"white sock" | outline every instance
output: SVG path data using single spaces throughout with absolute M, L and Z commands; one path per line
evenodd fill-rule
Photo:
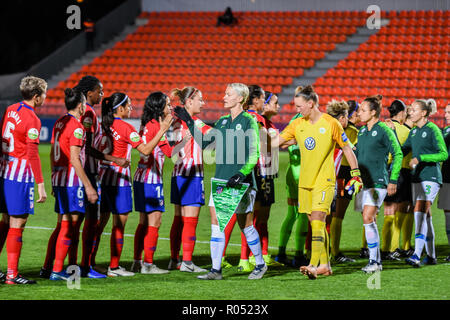
M 380 239 L 378 229 L 376 223 L 377 222 L 373 222 L 369 224 L 364 224 L 366 239 L 369 251 L 369 260 L 373 260 L 379 263 L 381 263 L 380 251 Z
M 256 265 L 266 264 L 265 263 L 262 256 L 262 252 L 259 234 L 252 224 L 251 226 L 247 227 L 243 229 L 242 230 L 246 238 L 249 247 L 255 258 L 255 261 Z
M 414 212 L 415 222 L 415 255 L 420 258 L 424 247 L 426 242 L 427 227 L 426 214 L 427 213 L 421 212 Z
M 211 227 L 211 234 L 210 247 L 212 263 L 212 268 L 216 270 L 221 270 L 221 265 L 222 257 L 225 246 L 225 236 L 224 232 L 221 232 L 219 226 L 217 225 L 212 224 Z
M 433 258 L 436 258 L 435 251 L 435 237 L 434 228 L 432 222 L 432 217 L 428 214 L 426 218 L 427 224 L 427 228 L 426 245 L 426 249 L 427 255 Z
M 446 232 L 448 240 L 448 244 L 450 245 L 450 211 L 443 212 L 445 213 L 445 218 Z

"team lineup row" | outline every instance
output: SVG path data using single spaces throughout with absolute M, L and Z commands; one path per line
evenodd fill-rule
M 66 280 L 69 276 L 64 269 L 65 258 L 69 256 L 69 264 L 76 264 L 80 229 L 83 221 L 81 270 L 84 277 L 131 276 L 136 272 L 151 274 L 169 273 L 153 264 L 162 213 L 165 209 L 162 176 L 165 157 L 176 158 L 172 175 L 170 200 L 176 207 L 171 233 L 171 258 L 168 269 L 194 273 L 207 272 L 197 278 L 208 280 L 222 279 L 222 267 L 230 267 L 224 253 L 236 221 L 241 229 L 241 257 L 238 270 L 250 273 L 249 279 L 261 279 L 269 266 L 288 263 L 285 250 L 293 225 L 297 219 L 295 265 L 311 279 L 332 274 L 330 252 L 337 263 L 352 261 L 338 250 L 343 218 L 352 195 L 356 193 L 363 219 L 369 262 L 363 271 L 369 273 L 382 270 L 381 259 L 396 259 L 407 251 L 399 248 L 399 235 L 402 224 L 411 226 L 412 209 L 416 226 L 415 252 L 405 260 L 413 266 L 420 266 L 420 259 L 424 246 L 427 253 L 424 263 L 435 264 L 434 232 L 430 207 L 443 183 L 442 192 L 447 192 L 447 147 L 440 129 L 427 119 L 435 107 L 434 100 L 416 100 L 409 109 L 412 131 L 405 125 L 407 107 L 398 99 L 390 107 L 391 121 L 380 122 L 381 96 L 368 97 L 361 104 L 333 101 L 328 104 L 326 113 L 319 112 L 317 95 L 311 86 L 296 88 L 295 103 L 298 113 L 280 135 L 269 119 L 279 111 L 278 97 L 256 85 L 248 86 L 238 83 L 228 84 L 223 100 L 225 109 L 230 112 L 210 127 L 197 118 L 204 104 L 201 91 L 193 87 L 173 90 L 169 96 L 161 92 L 153 92 L 146 99 L 139 132 L 125 120 L 131 115 L 131 100 L 125 93 L 117 92 L 104 99 L 101 81 L 90 75 L 81 79 L 75 88 L 65 90 L 66 114 L 57 120 L 53 128 L 51 153 L 52 183 L 57 225 L 49 240 L 41 277 L 53 280 Z M 6 244 L 8 263 L 7 273 L 0 276 L 8 284 L 35 284 L 17 272 L 22 242 L 22 235 L 28 216 L 34 212 L 34 182 L 38 191 L 37 203 L 45 202 L 46 196 L 38 151 L 40 122 L 33 109 L 43 105 L 47 86 L 44 80 L 34 77 L 25 77 L 19 86 L 24 100 L 8 107 L 2 119 L 2 157 L 0 171 L 0 209 L 4 216 L 0 224 L 0 249 Z M 215 149 L 216 178 L 226 180 L 228 189 L 247 182 L 250 186 L 224 231 L 218 225 L 219 210 L 210 196 L 212 269 L 208 272 L 192 263 L 199 212 L 205 201 L 203 182 L 203 149 Z M 279 251 L 274 260 L 269 256 L 267 223 L 274 197 L 278 147 L 288 148 L 290 160 L 287 176 L 288 212 L 280 232 Z M 129 272 L 119 265 L 128 213 L 133 210 L 133 191 L 135 210 L 141 213 L 134 240 L 134 262 Z M 96 265 L 95 259 L 102 234 L 112 212 L 111 259 L 107 271 Z M 384 200 L 385 206 L 382 249 L 375 217 Z M 132 147 L 140 151 L 140 160 L 133 178 L 129 168 Z M 439 206 L 445 210 L 448 231 L 450 204 L 441 196 Z M 100 124 L 92 106 L 99 103 L 103 106 Z M 411 237 L 411 231 L 402 231 L 405 246 Z M 359 131 L 349 120 L 366 123 Z M 172 108 L 171 99 L 184 106 Z M 307 259 L 303 249 L 309 250 Z

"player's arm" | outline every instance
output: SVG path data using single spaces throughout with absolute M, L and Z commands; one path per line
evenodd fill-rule
M 387 134 L 387 139 L 385 139 L 388 145 L 388 149 L 393 158 L 392 163 L 391 176 L 390 174 L 389 183 L 387 189 L 388 195 L 391 196 L 397 192 L 397 181 L 400 174 L 401 167 L 402 165 L 403 155 L 400 144 L 396 135 L 393 130 L 386 126 L 384 129 L 386 136 Z
M 438 152 L 431 154 L 420 154 L 418 158 L 418 162 L 430 162 L 434 163 L 446 161 L 448 157 L 448 153 L 447 149 L 442 133 L 437 126 L 433 125 L 431 128 L 433 132 L 433 142 L 437 147 L 438 148 Z M 413 160 L 416 159 L 415 157 Z
M 141 153 L 146 156 L 147 156 L 151 153 L 161 140 L 163 136 L 168 130 L 172 124 L 173 118 L 171 114 L 170 114 L 166 116 L 163 120 L 159 119 L 159 123 L 160 125 L 159 129 L 155 135 L 152 139 L 152 140 L 145 144 L 142 144 L 138 145 L 136 149 Z
M 205 134 L 195 126 L 195 122 L 187 111 L 183 107 L 177 106 L 174 110 L 175 115 L 181 120 L 185 122 L 189 130 L 195 141 L 202 149 L 206 149 L 209 145 L 215 141 L 215 134 L 218 130 L 212 129 L 208 130 L 206 134 Z
M 30 164 L 38 190 L 39 197 L 36 203 L 43 203 L 46 201 L 47 195 L 46 193 L 39 154 L 39 148 L 38 150 L 39 143 L 40 123 L 34 123 L 27 133 L 27 158 Z
M 88 154 L 95 158 L 99 160 L 104 160 L 113 162 L 120 166 L 125 168 L 130 166 L 130 161 L 124 158 L 119 158 L 108 154 L 104 154 L 104 153 L 94 148 L 85 146 L 88 148 Z
M 98 196 L 96 190 L 92 186 L 85 172 L 80 159 L 81 147 L 76 145 L 70 145 L 70 162 L 74 169 L 76 174 L 81 180 L 85 188 L 85 191 L 89 202 L 94 203 L 98 200 Z

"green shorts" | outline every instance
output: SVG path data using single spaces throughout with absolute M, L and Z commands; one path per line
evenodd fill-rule
M 289 166 L 288 169 L 286 176 L 286 184 L 287 198 L 294 199 L 298 199 L 298 191 L 299 193 L 298 184 L 298 175 L 295 175 L 291 166 Z

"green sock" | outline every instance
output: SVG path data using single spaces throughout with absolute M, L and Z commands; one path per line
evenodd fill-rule
M 297 223 L 295 235 L 295 246 L 296 252 L 303 254 L 305 244 L 308 231 L 308 217 L 306 213 L 300 213 L 297 219 Z
M 288 241 L 292 231 L 293 226 L 296 220 L 297 208 L 297 206 L 288 205 L 287 215 L 286 216 L 281 226 L 281 228 L 279 238 L 279 254 L 281 254 L 285 253 L 285 251 Z M 283 250 L 284 252 L 280 252 Z

